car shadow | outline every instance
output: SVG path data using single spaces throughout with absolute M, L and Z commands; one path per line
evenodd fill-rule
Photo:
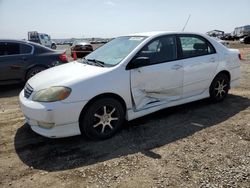
M 19 128 L 16 133 L 14 143 L 16 152 L 19 157 L 26 165 L 31 166 L 35 169 L 50 171 L 58 171 L 85 166 L 128 155 L 140 152 L 149 157 L 157 159 L 162 156 L 152 151 L 152 149 L 171 143 L 189 136 L 199 131 L 218 124 L 225 121 L 231 117 L 242 111 L 250 106 L 250 99 L 230 94 L 227 99 L 220 103 L 211 104 L 209 100 L 203 100 L 162 110 L 141 118 L 125 123 L 125 127 L 122 131 L 112 138 L 102 141 L 91 141 L 79 136 L 57 139 L 49 139 L 38 135 L 31 130 L 26 124 Z
M 24 87 L 25 84 L 23 83 L 18 84 L 4 85 L 0 85 L 0 98 L 11 97 L 18 96 L 21 91 Z

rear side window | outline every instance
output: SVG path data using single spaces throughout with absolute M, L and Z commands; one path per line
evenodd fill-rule
M 3 42 L 1 43 L 0 44 L 0 56 L 11 55 L 15 55 L 20 54 L 20 45 L 19 43 L 7 42 Z
M 32 43 L 32 45 L 34 48 L 34 53 L 36 54 L 49 53 L 53 51 L 52 49 L 51 51 L 51 49 L 41 45 L 40 44 Z
M 182 54 L 183 58 L 186 58 L 199 56 L 211 54 L 215 53 L 215 50 L 213 46 L 205 39 L 201 37 L 197 36 L 181 36 L 180 39 Z
M 32 50 L 32 47 L 30 45 L 22 44 L 21 45 L 21 54 L 31 54 Z

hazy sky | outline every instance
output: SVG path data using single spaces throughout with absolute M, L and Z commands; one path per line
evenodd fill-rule
M 236 26 L 250 25 L 250 0 L 239 0 L 235 1 L 229 0 L 140 0 L 0 0 L 0 38 L 13 38 L 18 39 L 27 38 L 27 31 L 37 31 L 50 34 L 52 38 L 92 37 L 113 37 L 137 32 L 165 30 L 180 31 L 183 27 L 187 19 L 190 13 L 191 17 L 185 31 L 192 31 L 204 33 L 210 30 L 217 29 L 229 32 L 233 31 Z

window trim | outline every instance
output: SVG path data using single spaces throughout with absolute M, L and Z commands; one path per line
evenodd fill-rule
M 198 57 L 210 55 L 215 54 L 217 53 L 216 48 L 212 45 L 210 41 L 209 41 L 204 37 L 200 35 L 192 34 L 177 34 L 176 36 L 178 45 L 177 45 L 179 49 L 178 51 L 179 53 L 179 60 L 185 59 Z M 189 57 L 185 57 L 184 58 L 183 53 L 180 37 L 194 37 L 202 40 L 203 41 L 212 49 L 213 53 L 204 54 L 191 56 Z
M 176 54 L 176 58 L 175 59 L 161 62 L 151 63 L 147 65 L 142 66 L 140 67 L 145 67 L 154 65 L 159 64 L 166 63 L 179 60 L 179 55 L 180 55 L 177 36 L 176 34 L 168 34 L 170 35 L 166 34 L 168 35 L 164 35 L 156 37 L 147 42 L 146 44 L 142 46 L 134 56 L 129 62 L 126 67 L 126 70 L 135 69 L 133 68 L 129 68 L 131 63 L 138 57 L 138 54 L 143 48 L 156 40 L 161 39 L 159 38 L 169 37 L 173 37 L 175 41 Z M 139 66 L 138 68 L 140 68 Z
M 26 43 L 28 44 L 19 42 L 5 41 L 7 42 L 0 42 L 3 43 L 16 43 L 20 45 L 20 52 L 21 50 L 21 46 L 22 44 L 31 46 L 32 48 L 31 53 L 23 53 L 8 55 L 3 55 L 1 56 L 0 54 L 0 58 L 3 57 L 10 57 L 14 56 L 27 55 L 33 55 L 34 53 L 34 46 L 30 44 Z

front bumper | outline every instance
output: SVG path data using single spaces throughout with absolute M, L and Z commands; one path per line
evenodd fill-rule
M 81 134 L 79 126 L 79 122 L 78 122 L 80 114 L 83 108 L 87 101 L 80 101 L 72 103 L 66 103 L 61 101 L 48 103 L 40 102 L 36 102 L 31 100 L 24 97 L 24 91 L 23 89 L 19 96 L 20 104 L 21 109 L 25 117 L 26 121 L 31 127 L 33 131 L 43 136 L 53 138 L 65 137 L 77 135 Z M 54 125 L 50 128 L 46 128 L 40 124 L 47 124 Z

